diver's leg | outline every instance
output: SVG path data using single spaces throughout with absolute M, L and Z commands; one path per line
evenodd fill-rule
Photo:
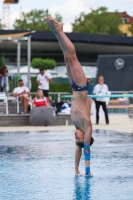
M 69 39 L 65 34 L 63 31 L 63 29 L 62 24 L 58 23 L 55 19 L 51 17 L 47 17 L 46 20 L 46 21 L 53 31 L 57 38 L 64 54 L 65 62 L 68 63 L 67 66 L 70 66 L 70 70 L 72 75 L 72 77 L 74 81 L 77 85 L 82 86 L 86 84 L 86 78 L 84 74 L 83 70 L 77 58 L 75 48 L 71 41 Z
M 63 43 L 62 42 L 59 38 L 57 34 L 56 36 L 57 38 L 60 46 L 63 52 L 64 56 L 64 60 L 66 64 L 67 68 L 67 73 L 70 84 L 74 83 L 73 82 L 73 78 L 71 72 L 70 66 L 69 62 L 66 62 L 67 53 L 66 48 L 65 48 Z

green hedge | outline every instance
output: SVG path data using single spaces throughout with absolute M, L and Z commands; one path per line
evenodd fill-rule
M 0 67 L 5 64 L 5 62 L 3 57 L 0 57 Z
M 53 92 L 68 92 L 72 93 L 72 91 L 71 87 L 69 83 L 67 84 L 61 84 L 52 82 L 51 84 L 50 82 L 50 90 L 48 91 Z M 31 81 L 32 85 L 31 92 L 36 92 L 38 88 L 37 82 L 36 81 L 36 77 L 31 77 Z
M 54 69 L 56 66 L 57 65 L 55 60 L 53 59 L 48 59 L 50 58 L 45 59 L 39 58 L 34 58 L 31 62 L 31 66 L 36 69 L 42 68 L 46 70 L 49 69 Z

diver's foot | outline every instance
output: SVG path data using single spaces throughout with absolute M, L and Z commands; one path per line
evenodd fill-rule
M 55 20 L 52 16 L 49 16 L 45 18 L 45 20 L 49 26 L 53 31 L 63 31 L 63 24 L 60 23 Z
M 75 170 L 75 175 L 79 175 L 80 174 L 79 170 Z

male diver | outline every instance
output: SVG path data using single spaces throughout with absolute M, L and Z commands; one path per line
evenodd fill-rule
M 78 174 L 80 173 L 78 169 L 78 167 L 82 151 L 81 152 L 81 147 L 84 147 L 85 165 L 85 174 L 87 175 L 91 175 L 90 168 L 90 146 L 92 131 L 92 126 L 89 113 L 89 109 L 87 105 L 87 96 L 89 87 L 89 83 L 77 58 L 75 48 L 71 41 L 69 39 L 65 34 L 63 31 L 63 25 L 56 21 L 53 17 L 50 16 L 45 19 L 47 23 L 52 30 L 56 37 L 62 50 L 64 55 L 64 59 L 66 64 L 68 77 L 73 91 L 73 97 L 72 102 L 71 115 L 72 121 L 76 128 L 76 135 L 75 133 L 76 141 L 76 145 L 75 166 L 75 173 Z

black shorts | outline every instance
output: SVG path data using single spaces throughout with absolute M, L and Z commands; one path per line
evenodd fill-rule
M 49 96 L 48 92 L 49 94 L 49 90 L 42 90 L 45 97 L 48 97 Z

